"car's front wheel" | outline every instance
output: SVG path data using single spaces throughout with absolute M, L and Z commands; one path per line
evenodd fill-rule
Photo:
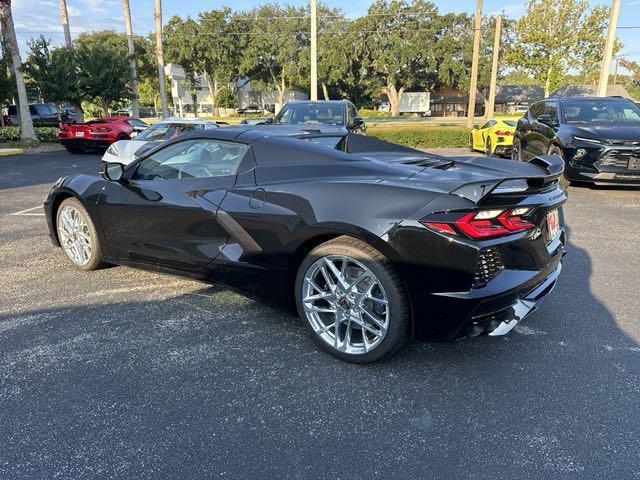
M 103 265 L 102 252 L 95 227 L 88 213 L 80 201 L 75 198 L 68 198 L 61 203 L 57 211 L 56 225 L 59 242 L 64 252 L 76 268 L 86 271 L 98 269 Z
M 557 155 L 564 160 L 564 156 L 560 147 L 554 144 L 549 147 L 548 151 L 548 155 Z M 566 174 L 563 174 L 559 181 L 560 184 L 565 190 L 571 185 L 571 181 L 566 177 Z
M 522 160 L 521 143 L 521 142 L 518 138 L 514 138 L 512 147 L 511 152 L 511 159 L 514 160 L 518 161 Z
M 378 251 L 365 243 L 350 237 L 343 236 L 327 242 L 313 249 L 299 267 L 295 287 L 298 313 L 321 348 L 340 359 L 356 363 L 366 363 L 379 360 L 394 353 L 401 347 L 407 336 L 409 321 L 408 305 L 402 282 L 387 259 Z

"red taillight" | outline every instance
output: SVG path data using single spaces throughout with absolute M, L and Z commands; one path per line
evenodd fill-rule
M 497 217 L 499 222 L 510 231 L 526 230 L 534 227 L 535 225 L 530 222 L 523 220 L 521 214 L 516 210 L 507 210 L 501 214 Z
M 498 224 L 494 224 L 492 219 L 476 219 L 477 212 L 470 212 L 455 221 L 455 225 L 464 233 L 468 236 L 475 239 L 483 239 L 503 235 L 509 233 L 509 230 Z
M 443 232 L 441 233 L 457 234 L 456 230 L 453 227 L 453 226 L 447 223 L 437 222 L 432 222 L 426 221 L 422 223 L 435 231 Z
M 536 226 L 525 218 L 530 211 L 530 208 L 516 208 L 514 209 L 501 209 L 474 211 L 461 214 L 454 212 L 450 214 L 438 215 L 432 220 L 428 218 L 421 220 L 422 224 L 436 232 L 457 235 L 461 232 L 471 239 L 485 239 L 498 237 L 534 228 Z M 449 215 L 453 216 L 450 221 L 446 219 Z
M 506 131 L 499 130 L 494 132 L 498 136 L 512 136 L 514 132 Z

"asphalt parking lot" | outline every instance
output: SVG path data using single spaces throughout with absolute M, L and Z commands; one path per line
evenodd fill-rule
M 74 271 L 61 252 L 50 245 L 40 205 L 52 181 L 64 174 L 95 171 L 99 155 L 71 155 L 63 151 L 0 158 L 0 479 L 196 478 L 459 479 L 549 479 L 582 478 L 640 479 L 640 191 L 573 188 L 565 212 L 570 229 L 570 244 L 559 286 L 543 307 L 507 337 L 466 340 L 451 344 L 412 343 L 387 363 L 360 366 L 342 363 L 317 350 L 301 325 L 292 317 L 216 286 L 119 267 L 88 273 Z

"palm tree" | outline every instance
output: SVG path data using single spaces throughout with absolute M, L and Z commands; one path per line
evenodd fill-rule
M 19 116 L 22 140 L 38 141 L 33 125 L 29 109 L 28 99 L 22 71 L 22 63 L 19 50 L 12 16 L 11 5 L 11 0 L 0 0 L 0 27 L 2 31 L 5 43 L 11 59 L 13 73 L 15 77 L 19 108 Z
M 63 27 L 65 40 L 65 47 L 69 50 L 73 50 L 73 45 L 70 30 L 66 0 L 59 0 L 59 4 L 61 21 Z M 74 105 L 75 109 L 75 120 L 78 122 L 83 122 L 85 118 L 79 101 L 78 104 Z
M 132 116 L 139 119 L 139 107 L 138 94 L 137 77 L 134 45 L 133 38 L 130 7 L 129 0 L 122 0 L 124 13 L 125 25 L 128 43 L 129 58 L 131 74 L 132 107 Z
M 159 85 L 162 110 L 162 118 L 166 118 L 168 115 L 165 83 L 164 62 L 163 54 L 162 31 L 162 13 L 161 0 L 155 0 L 155 10 L 156 34 L 156 51 L 158 66 Z

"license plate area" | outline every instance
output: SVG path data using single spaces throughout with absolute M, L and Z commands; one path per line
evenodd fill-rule
M 640 171 L 640 155 L 635 155 L 630 157 L 628 164 L 628 170 L 636 171 Z
M 552 241 L 558 234 L 560 229 L 559 214 L 558 209 L 550 210 L 546 215 L 546 219 L 547 235 L 548 243 Z
M 83 137 L 85 136 L 85 132 L 83 131 L 77 131 L 76 133 L 75 131 L 75 136 L 78 137 Z

